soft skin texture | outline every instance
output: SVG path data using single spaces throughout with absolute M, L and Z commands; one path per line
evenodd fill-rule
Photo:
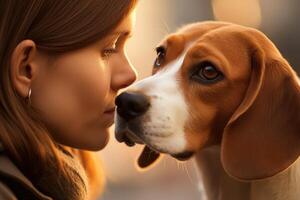
M 56 55 L 51 55 L 38 49 L 33 41 L 29 40 L 22 41 L 16 48 L 12 57 L 12 79 L 16 89 L 20 96 L 27 98 L 30 87 L 32 91 L 31 100 L 31 106 L 38 110 L 41 115 L 44 122 L 54 138 L 59 143 L 72 147 L 90 150 L 99 150 L 105 147 L 109 138 L 108 128 L 113 124 L 114 118 L 114 110 L 115 106 L 114 101 L 118 91 L 134 82 L 136 78 L 136 73 L 129 61 L 126 54 L 125 47 L 125 43 L 130 36 L 134 25 L 135 13 L 133 12 L 117 26 L 115 30 L 103 39 L 83 48 L 69 52 Z

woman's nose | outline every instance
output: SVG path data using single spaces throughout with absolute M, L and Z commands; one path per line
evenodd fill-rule
M 116 70 L 114 70 L 112 78 L 112 89 L 116 90 L 116 91 L 129 86 L 130 85 L 136 80 L 137 76 L 136 72 L 134 68 L 130 62 L 126 58 L 126 62 L 122 63 L 121 62 L 119 66 L 116 66 Z

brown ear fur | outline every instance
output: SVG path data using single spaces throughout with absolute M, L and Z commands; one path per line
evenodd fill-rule
M 281 57 L 274 59 L 267 59 L 262 50 L 257 50 L 253 56 L 252 69 L 251 76 L 247 92 L 242 102 L 229 121 L 225 128 L 222 140 L 221 155 L 223 166 L 227 173 L 239 179 L 248 180 L 259 179 L 269 177 L 274 175 L 289 167 L 298 158 L 300 151 L 300 87 L 295 73 L 286 61 Z

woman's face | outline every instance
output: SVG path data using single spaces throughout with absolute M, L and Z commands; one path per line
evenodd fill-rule
M 134 12 L 124 19 L 114 31 L 105 38 L 84 48 L 66 53 L 58 56 L 43 55 L 41 61 L 43 64 L 39 69 L 38 75 L 32 83 L 32 95 L 31 97 L 32 105 L 40 111 L 44 121 L 57 142 L 72 147 L 90 150 L 100 150 L 107 144 L 109 137 L 109 133 L 108 128 L 113 124 L 115 105 L 114 101 L 119 89 L 126 87 L 135 81 L 136 74 L 126 55 L 125 48 L 125 44 L 131 32 L 134 22 Z

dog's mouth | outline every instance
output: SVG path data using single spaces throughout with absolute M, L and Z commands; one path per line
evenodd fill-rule
M 127 146 L 131 147 L 135 145 L 136 144 L 143 144 L 145 145 L 141 153 L 138 158 L 137 163 L 140 168 L 146 168 L 151 165 L 155 163 L 161 155 L 159 152 L 149 145 L 145 144 L 145 142 L 136 134 L 132 132 L 129 128 L 125 128 L 124 130 L 117 130 L 116 128 L 116 134 L 115 132 L 116 138 L 119 142 L 124 142 Z
M 117 141 L 122 142 L 120 143 L 124 142 L 127 146 L 131 147 L 135 145 L 136 143 L 139 144 L 144 144 L 143 140 L 142 140 L 128 128 L 126 126 L 126 128 L 122 130 L 117 130 L 116 128 L 116 132 L 115 134 Z
M 151 147 L 147 145 L 146 144 L 143 150 L 138 159 L 138 161 L 137 163 L 140 168 L 146 168 L 151 165 L 154 164 L 160 157 L 161 155 L 162 154 L 155 150 Z M 187 151 L 182 153 L 176 154 L 171 154 L 171 156 L 180 161 L 185 161 L 191 158 L 194 154 L 194 153 L 190 151 Z
M 176 158 L 176 159 L 181 161 L 185 161 L 191 158 L 194 154 L 194 152 L 190 151 L 186 151 L 178 154 L 176 154 L 170 155 L 175 158 Z
M 135 145 L 136 144 L 140 144 L 145 145 L 142 151 L 137 160 L 137 163 L 140 168 L 146 168 L 151 165 L 155 163 L 160 158 L 162 153 L 167 153 L 171 155 L 173 157 L 178 160 L 183 161 L 187 160 L 192 157 L 194 153 L 191 151 L 186 151 L 179 153 L 175 154 L 169 153 L 161 149 L 157 146 L 152 144 L 152 143 L 143 133 L 143 129 L 141 126 L 141 120 L 133 120 L 127 121 L 122 118 L 123 117 L 117 116 L 116 121 L 115 132 L 115 136 L 118 142 L 122 143 L 123 141 L 127 146 L 131 147 Z
M 143 139 L 141 138 L 127 127 L 126 128 L 122 130 L 117 130 L 116 128 L 116 139 L 120 142 L 124 142 L 127 146 L 131 147 L 135 145 L 136 144 L 141 144 L 145 145 L 141 153 L 138 158 L 137 163 L 140 168 L 146 168 L 155 163 L 161 156 L 161 152 L 155 147 L 148 143 Z M 180 161 L 184 161 L 190 159 L 194 154 L 195 153 L 190 151 L 186 151 L 178 154 L 169 154 L 173 157 Z

